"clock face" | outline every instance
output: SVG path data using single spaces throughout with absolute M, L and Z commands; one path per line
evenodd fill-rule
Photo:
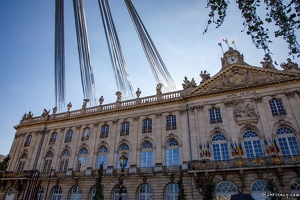
M 237 57 L 231 57 L 228 59 L 228 63 L 231 64 L 237 63 L 238 59 Z

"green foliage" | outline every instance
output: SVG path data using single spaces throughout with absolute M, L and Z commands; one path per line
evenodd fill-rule
M 103 183 L 102 185 L 103 170 L 104 172 L 103 167 L 103 165 L 101 164 L 97 174 L 96 183 L 96 192 L 94 198 L 93 196 L 93 200 L 104 200 L 103 187 L 104 189 Z
M 213 200 L 214 198 L 214 196 L 216 184 L 211 181 L 207 183 L 206 183 L 204 187 L 203 194 L 203 200 Z
M 265 53 L 267 58 L 269 58 L 271 53 L 270 49 L 268 45 L 273 42 L 269 38 L 269 30 L 266 28 L 264 23 L 273 23 L 279 29 L 274 32 L 275 37 L 281 37 L 287 42 L 289 51 L 289 55 L 300 57 L 300 46 L 297 40 L 296 34 L 297 35 L 296 31 L 300 28 L 300 0 L 288 0 L 284 1 L 280 0 L 263 0 L 266 10 L 265 18 L 264 20 L 258 15 L 257 9 L 262 5 L 261 0 L 235 0 L 241 12 L 241 15 L 244 20 L 243 24 L 244 28 L 243 31 L 247 29 L 246 33 L 251 36 L 253 44 L 259 49 L 263 49 Z M 208 0 L 207 6 L 210 10 L 208 24 L 204 32 L 206 34 L 209 24 L 216 24 L 216 28 L 220 27 L 223 23 L 225 19 L 226 15 L 227 8 L 230 3 L 230 0 Z
M 0 177 L 1 179 L 3 175 L 8 167 L 9 160 L 11 159 L 9 155 L 6 156 L 8 157 L 4 158 L 5 159 L 1 162 L 0 163 Z
M 181 172 L 180 175 L 180 177 L 178 181 L 179 192 L 178 197 L 177 199 L 180 200 L 186 200 L 185 189 L 184 190 L 183 177 L 183 172 Z
M 273 179 L 267 179 L 267 188 L 270 192 L 271 194 L 276 193 L 278 192 L 276 188 L 275 183 Z M 269 197 L 270 200 L 278 200 L 282 198 L 280 197 L 278 197 L 274 195 L 274 196 Z

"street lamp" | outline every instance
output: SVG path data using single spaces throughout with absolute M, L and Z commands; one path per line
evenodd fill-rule
M 122 196 L 123 184 L 124 170 L 127 165 L 128 158 L 126 156 L 127 152 L 126 151 L 122 151 L 122 154 L 119 159 L 120 163 L 121 171 L 121 175 L 119 183 L 119 200 L 122 200 Z

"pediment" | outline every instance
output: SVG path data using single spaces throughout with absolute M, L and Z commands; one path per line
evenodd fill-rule
M 296 80 L 300 80 L 300 73 L 295 72 L 291 72 L 276 70 L 257 67 L 246 65 L 233 65 L 221 71 L 211 78 L 202 83 L 198 86 L 186 94 L 186 96 L 199 96 L 217 93 L 223 93 L 229 91 L 249 88 L 256 87 L 264 85 L 277 84 L 284 82 Z

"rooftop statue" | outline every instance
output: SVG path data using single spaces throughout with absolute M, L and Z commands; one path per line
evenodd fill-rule
M 69 104 L 67 105 L 67 109 L 69 112 L 72 107 L 72 103 L 70 101 Z
M 285 70 L 289 70 L 294 69 L 298 70 L 299 68 L 298 64 L 293 62 L 292 62 L 290 58 L 287 59 L 288 62 L 286 63 L 281 63 L 280 66 L 282 68 Z
M 156 87 L 156 93 L 157 95 L 162 94 L 162 90 L 161 92 L 163 85 L 164 84 L 158 83 Z
M 117 97 L 117 101 L 121 101 L 122 97 L 122 93 L 119 91 L 116 92 Z
M 206 70 L 205 69 L 203 73 L 201 69 L 200 77 L 202 78 L 202 79 L 200 83 L 200 84 L 205 82 L 207 80 L 211 78 L 209 72 L 208 74 Z
M 102 105 L 104 101 L 104 97 L 102 95 L 99 99 L 99 104 Z
M 141 93 L 140 88 L 137 88 L 136 94 L 137 96 L 137 98 L 139 98 Z
M 274 65 L 273 66 L 273 62 L 271 58 L 267 59 L 269 58 L 265 57 L 263 59 L 264 61 L 259 62 L 261 63 L 263 68 L 272 69 L 276 70 L 274 69 L 276 69 Z
M 50 112 L 50 110 L 48 111 L 45 109 L 44 108 L 42 115 L 42 117 L 48 116 Z
M 185 76 L 182 84 L 183 88 L 183 89 L 187 89 L 191 87 L 196 87 L 197 86 L 195 81 L 194 78 L 190 81 L 188 80 L 186 76 Z

